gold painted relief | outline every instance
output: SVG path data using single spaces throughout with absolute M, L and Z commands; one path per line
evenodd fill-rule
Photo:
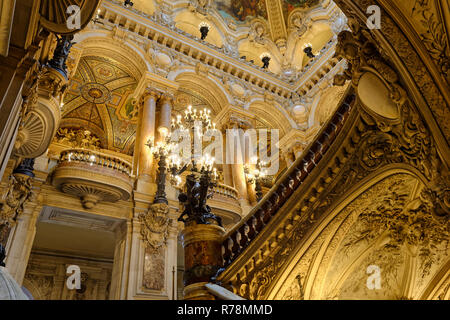
M 162 247 L 156 250 L 147 246 L 145 252 L 144 271 L 143 284 L 146 289 L 156 290 L 160 291 L 164 289 L 165 271 L 165 249 Z

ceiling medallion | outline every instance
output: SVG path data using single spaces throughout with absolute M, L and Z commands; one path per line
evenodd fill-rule
M 97 83 L 87 83 L 81 87 L 81 94 L 83 98 L 89 102 L 97 104 L 101 104 L 106 103 L 111 99 L 111 94 L 108 88 L 105 86 L 101 84 Z

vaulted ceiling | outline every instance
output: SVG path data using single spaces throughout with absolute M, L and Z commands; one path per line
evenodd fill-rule
M 100 139 L 103 148 L 127 154 L 132 154 L 137 124 L 137 106 L 130 97 L 138 83 L 126 66 L 109 58 L 94 56 L 86 56 L 81 58 L 76 72 L 70 83 L 64 100 L 63 117 L 61 123 L 61 127 L 83 128 L 89 130 Z
M 268 19 L 269 14 L 268 13 L 267 6 L 278 6 L 282 8 L 285 24 L 288 20 L 289 13 L 298 8 L 310 8 L 315 6 L 320 3 L 320 0 L 277 0 L 273 1 L 261 0 L 247 0 L 243 1 L 235 0 L 220 0 L 218 1 L 213 1 L 216 8 L 225 19 L 233 19 L 238 23 L 245 23 L 254 18 L 259 18 Z

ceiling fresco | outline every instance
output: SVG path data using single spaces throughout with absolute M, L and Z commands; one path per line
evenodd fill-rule
M 64 99 L 63 116 L 61 123 L 61 127 L 83 128 L 90 131 L 100 139 L 102 148 L 132 155 L 137 125 L 137 117 L 138 109 L 136 104 L 131 100 L 130 96 L 136 88 L 137 81 L 124 66 L 111 59 L 95 56 L 86 56 L 81 58 L 77 71 L 71 80 Z
M 226 19 L 231 19 L 239 24 L 243 24 L 256 17 L 268 20 L 268 15 L 266 5 L 266 0 L 244 0 L 240 1 L 236 0 L 219 0 L 214 2 L 219 13 Z M 319 4 L 321 0 L 280 0 L 285 20 L 287 23 L 289 14 L 294 10 L 300 8 L 310 8 Z
M 265 0 L 244 0 L 240 1 L 236 0 L 219 0 L 214 2 L 219 12 L 225 19 L 234 19 L 238 23 L 244 23 L 249 19 L 257 17 L 267 19 L 267 13 Z
M 293 10 L 300 8 L 309 8 L 315 6 L 320 3 L 320 0 L 280 0 L 282 1 L 283 13 L 285 18 L 285 22 L 287 23 L 289 15 Z

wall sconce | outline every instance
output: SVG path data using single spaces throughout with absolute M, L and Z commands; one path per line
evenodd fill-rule
M 133 6 L 134 4 L 135 3 L 131 2 L 131 0 L 125 0 L 124 3 L 124 7 L 128 8 Z
M 312 51 L 312 45 L 310 43 L 306 43 L 304 46 L 304 51 L 309 58 L 315 58 L 315 56 Z
M 201 22 L 199 25 L 199 30 L 201 34 L 201 40 L 205 40 L 209 32 L 210 28 L 210 26 L 205 22 Z
M 271 58 L 269 54 L 268 53 L 264 53 L 260 56 L 262 63 L 263 61 L 263 65 L 262 67 L 263 69 L 267 69 L 269 66 L 269 65 Z

